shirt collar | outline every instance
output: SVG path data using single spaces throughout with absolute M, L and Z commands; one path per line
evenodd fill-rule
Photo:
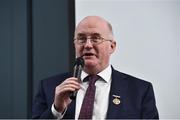
M 107 65 L 109 66 L 104 69 L 104 70 L 97 74 L 98 75 L 106 82 L 108 83 L 111 79 L 112 69 L 110 65 Z M 89 75 L 90 74 L 88 74 L 84 71 L 82 71 L 81 75 L 81 79 L 83 82 L 84 78 L 85 78 Z

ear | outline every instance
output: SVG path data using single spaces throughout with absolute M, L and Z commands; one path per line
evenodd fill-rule
M 116 41 L 114 39 L 111 43 L 110 48 L 110 52 L 109 53 L 111 54 L 115 51 L 116 47 Z

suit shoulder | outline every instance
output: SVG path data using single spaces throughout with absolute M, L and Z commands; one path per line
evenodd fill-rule
M 119 75 L 117 76 L 122 76 L 120 77 L 124 79 L 122 80 L 126 80 L 125 81 L 135 85 L 137 84 L 138 85 L 146 85 L 144 86 L 148 85 L 147 86 L 151 85 L 151 83 L 147 81 L 136 77 L 122 72 L 120 72 L 116 70 L 115 69 L 115 74 Z
M 149 91 L 153 91 L 153 87 L 151 83 L 142 79 L 138 78 L 128 74 L 120 72 L 115 70 L 114 73 L 114 77 L 116 77 L 116 84 L 117 84 L 124 87 L 124 89 L 125 87 L 128 92 L 129 90 L 129 94 L 131 94 L 133 90 L 133 95 L 142 96 L 144 96 L 147 92 L 147 91 L 151 90 Z

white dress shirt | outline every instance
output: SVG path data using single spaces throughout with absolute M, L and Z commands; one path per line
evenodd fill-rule
M 97 119 L 105 119 L 106 117 L 107 112 L 108 108 L 109 100 L 109 95 L 111 83 L 112 77 L 111 79 L 112 69 L 110 65 L 109 66 L 99 73 L 96 75 L 99 75 L 101 77 L 100 79 L 96 81 L 95 86 L 96 86 L 96 90 L 94 104 L 93 114 L 92 119 L 96 120 Z M 79 115 L 82 104 L 86 91 L 88 87 L 88 80 L 87 82 L 83 82 L 84 78 L 85 78 L 89 75 L 83 71 L 82 70 L 81 78 L 82 82 L 81 83 L 81 88 L 78 92 L 76 98 L 76 104 L 75 115 L 75 119 L 78 120 Z M 59 119 L 63 118 L 63 116 L 65 113 L 67 109 L 66 109 L 64 113 L 62 114 L 56 111 L 53 104 L 51 108 L 53 115 Z
M 94 105 L 93 114 L 92 119 L 105 119 L 106 117 L 108 107 L 109 99 L 109 95 L 111 83 L 111 77 L 112 69 L 110 65 L 108 67 L 96 75 L 99 75 L 101 78 L 98 80 L 97 80 L 95 84 L 96 88 L 95 98 Z M 76 105 L 75 114 L 75 118 L 76 120 L 78 119 L 81 107 L 86 91 L 88 87 L 88 82 L 83 82 L 81 84 L 81 89 L 78 91 L 76 99 Z M 83 79 L 89 75 L 83 71 L 82 70 L 81 79 L 82 81 L 85 80 Z

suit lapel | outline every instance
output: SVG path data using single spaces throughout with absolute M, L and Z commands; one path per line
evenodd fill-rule
M 123 100 L 125 99 L 123 99 L 125 95 L 127 87 L 125 80 L 125 76 L 122 73 L 118 72 L 112 68 L 112 79 L 110 92 L 109 99 L 109 104 L 107 114 L 107 119 L 112 119 L 119 118 L 121 116 L 121 112 L 119 111 L 122 111 L 124 107 L 123 102 L 124 102 Z M 120 95 L 120 99 L 119 97 Z

